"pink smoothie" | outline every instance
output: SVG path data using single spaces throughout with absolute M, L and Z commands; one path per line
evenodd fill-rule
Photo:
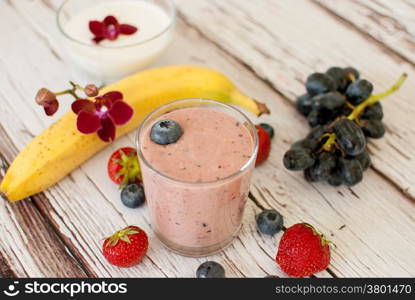
M 214 251 L 233 238 L 240 226 L 254 163 L 250 163 L 244 170 L 235 175 L 249 160 L 254 153 L 254 139 L 251 133 L 244 124 L 225 112 L 205 107 L 190 107 L 168 112 L 152 122 L 148 127 L 143 130 L 140 139 L 141 151 L 148 165 L 140 161 L 141 165 L 146 196 L 150 209 L 153 228 L 164 243 L 176 250 L 191 251 L 195 249 L 201 249 Z M 154 143 L 150 138 L 151 125 L 161 119 L 172 119 L 179 123 L 183 130 L 183 136 L 175 143 L 165 146 Z

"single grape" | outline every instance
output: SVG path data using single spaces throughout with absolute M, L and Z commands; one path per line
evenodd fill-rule
M 342 148 L 347 155 L 352 156 L 356 156 L 363 152 L 366 146 L 366 140 L 362 130 L 355 122 L 348 119 L 341 119 L 335 123 L 333 127 L 333 130 L 336 135 L 336 141 L 338 145 Z
M 306 81 L 306 88 L 308 93 L 313 96 L 319 94 L 328 93 L 326 92 L 334 91 L 336 87 L 334 82 L 332 78 L 329 76 L 323 73 L 314 73 L 310 75 L 309 75 Z
M 382 120 L 384 115 L 382 106 L 380 102 L 376 102 L 376 103 L 367 107 L 364 111 L 360 117 L 362 118 L 360 119 L 377 120 Z
M 296 101 L 296 105 L 298 110 L 305 116 L 307 116 L 310 112 L 312 108 L 312 98 L 309 94 L 305 94 L 303 95 L 298 97 Z
M 309 133 L 306 137 L 306 139 L 317 139 L 321 138 L 321 137 L 326 131 L 324 127 L 325 126 L 319 125 L 315 127 L 309 132 Z
M 337 66 L 329 68 L 326 72 L 326 74 L 332 78 L 335 83 L 336 87 L 336 90 L 340 91 L 344 91 L 346 89 L 349 82 L 349 81 L 346 76 L 346 74 L 343 68 L 337 67 L 335 67 Z
M 337 161 L 337 157 L 335 153 L 323 151 L 318 155 L 314 164 L 311 168 L 311 171 L 315 177 L 319 180 L 327 180 L 332 172 L 332 170 L 336 167 Z
M 360 75 L 358 71 L 355 68 L 349 67 L 343 69 L 344 73 L 344 77 L 346 78 L 346 84 L 338 89 L 338 91 L 344 94 L 351 83 L 356 80 L 359 79 Z
M 314 155 L 310 150 L 303 148 L 298 147 L 298 148 L 291 149 L 286 152 L 284 156 L 283 161 L 284 165 L 287 169 L 296 171 L 301 170 L 303 170 L 313 165 L 315 161 L 314 156 Z
M 339 167 L 343 181 L 346 185 L 350 186 L 354 186 L 355 185 L 361 181 L 363 177 L 363 172 L 362 167 L 360 163 L 357 159 L 340 157 L 339 160 Z
M 328 92 L 330 93 L 315 95 L 312 99 L 312 104 L 314 109 L 321 110 L 327 110 L 332 112 L 335 111 L 339 111 L 343 106 L 345 102 L 345 97 L 342 95 L 336 92 Z
M 349 75 L 352 75 L 356 81 L 358 78 L 359 80 L 360 74 L 355 68 L 351 67 L 346 67 L 345 69 L 344 67 L 345 76 L 349 78 L 352 77 Z M 348 80 L 352 81 L 351 79 Z
M 356 155 L 356 159 L 360 162 L 363 171 L 367 170 L 371 165 L 371 159 L 369 153 L 367 151 L 363 151 L 362 153 L 357 156 Z
M 319 179 L 314 172 L 312 168 L 313 167 L 310 167 L 304 170 L 304 179 L 305 177 L 306 181 L 311 182 L 318 182 L 319 180 Z
M 310 110 L 312 111 L 308 114 L 307 119 L 309 126 L 314 128 L 315 127 L 320 124 L 319 116 L 319 112 L 316 110 Z
M 339 115 L 334 111 L 328 110 L 323 108 L 319 109 L 313 108 L 311 112 L 309 114 L 307 118 L 309 125 L 313 128 L 317 126 L 318 125 L 325 125 L 330 123 Z
M 292 143 L 291 149 L 302 148 L 307 149 L 312 152 L 318 149 L 319 144 L 319 140 L 317 139 L 306 138 L 298 141 L 293 144 Z
M 363 133 L 368 137 L 377 139 L 383 137 L 385 133 L 385 128 L 381 120 L 361 120 L 359 124 L 362 129 Z
M 330 175 L 327 180 L 328 184 L 329 184 L 332 186 L 337 187 L 343 184 L 343 179 L 341 175 L 340 169 L 336 167 L 336 168 L 333 169 L 331 174 Z
M 348 100 L 351 104 L 355 105 L 359 104 L 368 98 L 371 94 L 373 90 L 373 84 L 368 81 L 364 79 L 358 79 L 350 84 L 347 89 L 346 92 L 346 96 Z

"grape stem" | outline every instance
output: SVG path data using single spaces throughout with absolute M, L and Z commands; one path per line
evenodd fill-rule
M 360 116 L 367 107 L 372 105 L 378 102 L 382 99 L 388 96 L 398 90 L 402 85 L 407 78 L 407 74 L 403 73 L 397 81 L 387 90 L 381 93 L 374 95 L 372 95 L 364 101 L 358 105 L 354 107 L 353 111 L 347 116 L 347 119 L 354 121 L 358 123 Z M 336 140 L 336 134 L 334 133 L 327 134 L 328 138 L 322 147 L 322 150 L 328 151 L 332 150 Z M 338 120 L 344 118 L 338 118 L 331 123 L 328 127 L 332 127 Z

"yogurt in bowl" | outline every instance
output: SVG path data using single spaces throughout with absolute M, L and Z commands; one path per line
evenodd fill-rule
M 165 51 L 171 40 L 173 31 L 175 15 L 175 8 L 171 0 L 97 0 L 93 1 L 77 0 L 66 0 L 58 11 L 57 20 L 58 26 L 63 36 L 64 45 L 73 64 L 94 76 L 104 80 L 120 78 L 133 73 L 156 61 Z M 93 41 L 94 36 L 89 28 L 89 22 L 95 20 L 101 21 L 108 16 L 114 16 L 120 23 L 135 26 L 138 30 L 133 35 L 119 35 L 117 39 L 113 40 L 104 39 L 98 44 Z

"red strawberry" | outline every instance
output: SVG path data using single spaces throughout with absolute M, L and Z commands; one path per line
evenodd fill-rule
M 102 250 L 104 256 L 110 264 L 120 267 L 130 267 L 136 265 L 141 262 L 147 251 L 148 247 L 148 238 L 145 232 L 137 226 L 129 226 L 114 233 L 112 236 L 105 239 Z
M 135 183 L 141 181 L 141 173 L 138 160 L 137 153 L 135 149 L 130 147 L 125 147 L 117 150 L 112 154 L 108 162 L 108 174 L 111 180 L 122 187 L 130 183 Z
M 316 231 L 314 227 L 306 223 L 300 223 L 292 226 L 285 231 L 280 241 L 276 261 L 284 272 L 291 276 L 300 277 L 310 276 L 311 275 L 326 269 L 328 267 L 330 260 L 330 249 L 327 241 L 323 235 Z
M 271 140 L 270 136 L 267 131 L 263 130 L 265 129 L 258 125 L 256 125 L 257 133 L 258 133 L 259 145 L 257 157 L 256 162 L 256 166 L 262 164 L 268 157 L 270 152 L 271 144 Z

